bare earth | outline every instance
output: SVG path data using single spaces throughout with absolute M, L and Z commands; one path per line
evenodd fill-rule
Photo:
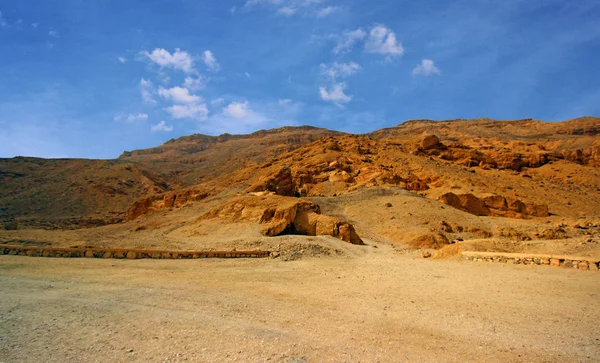
M 214 361 L 333 362 L 452 361 L 550 361 L 596 362 L 600 360 L 600 314 L 598 273 L 541 266 L 524 266 L 417 258 L 416 253 L 398 251 L 388 244 L 378 244 L 378 248 L 348 245 L 330 237 L 319 237 L 321 245 L 337 246 L 343 254 L 312 256 L 293 261 L 277 259 L 215 260 L 113 260 L 35 258 L 0 255 L 0 362 L 45 361 Z M 298 236 L 276 237 L 284 243 L 293 242 Z

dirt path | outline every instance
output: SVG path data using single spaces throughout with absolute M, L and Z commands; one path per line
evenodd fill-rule
M 600 306 L 598 302 L 600 288 L 598 272 L 471 262 L 422 260 L 395 253 L 385 245 L 360 256 L 309 258 L 287 262 L 269 259 L 253 260 L 115 260 L 32 258 L 0 255 L 0 362 L 25 361 L 253 361 L 298 362 L 489 361 L 600 361 Z

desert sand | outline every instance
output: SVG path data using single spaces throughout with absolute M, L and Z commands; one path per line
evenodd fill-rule
M 397 251 L 391 246 L 378 244 L 378 248 L 341 244 L 334 237 L 317 237 L 319 244 L 338 249 L 342 254 L 309 256 L 292 262 L 279 259 L 197 260 L 115 260 L 35 258 L 16 256 L 0 256 L 0 357 L 5 361 L 168 361 L 313 362 L 500 361 L 595 362 L 600 356 L 598 297 L 600 293 L 597 272 L 534 266 L 520 266 L 447 260 L 422 259 L 415 253 Z M 289 244 L 304 237 L 285 236 L 276 238 L 280 244 Z

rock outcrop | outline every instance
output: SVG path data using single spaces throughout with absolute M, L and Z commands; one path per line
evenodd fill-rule
M 498 216 L 521 219 L 531 217 L 548 217 L 549 213 L 547 205 L 540 205 L 531 203 L 527 204 L 518 199 L 508 200 L 504 197 L 499 195 L 493 195 L 482 198 L 478 198 L 472 194 L 467 194 L 457 195 L 450 192 L 441 196 L 438 200 L 443 203 L 477 216 Z
M 127 211 L 127 220 L 133 220 L 141 216 L 158 210 L 176 207 L 180 207 L 189 203 L 202 200 L 213 194 L 211 191 L 201 189 L 191 188 L 176 192 L 172 192 L 156 194 L 142 198 L 129 207 Z
M 260 196 L 245 196 L 236 198 L 212 210 L 198 219 L 201 220 L 218 218 L 230 222 L 256 222 L 262 224 L 261 233 L 266 236 L 276 236 L 284 234 L 296 234 L 313 236 L 324 235 L 332 236 L 353 244 L 364 244 L 352 225 L 334 217 L 322 215 L 318 205 L 306 199 L 272 195 L 264 195 Z

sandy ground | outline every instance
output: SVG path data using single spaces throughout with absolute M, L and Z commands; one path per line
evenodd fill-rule
M 410 253 L 399 253 L 391 246 L 379 244 L 379 248 L 343 245 L 343 255 L 315 256 L 292 261 L 277 259 L 211 260 L 112 260 L 35 258 L 0 255 L 0 362 L 137 361 L 343 362 L 526 361 L 595 362 L 600 360 L 600 335 L 599 274 L 595 272 L 535 266 L 521 266 L 448 260 L 421 259 Z

